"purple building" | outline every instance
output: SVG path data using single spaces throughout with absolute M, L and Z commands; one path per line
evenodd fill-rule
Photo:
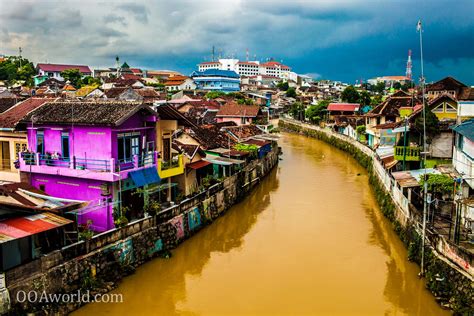
M 156 168 L 157 154 L 155 150 L 155 130 L 157 115 L 151 108 L 140 103 L 128 102 L 49 102 L 28 115 L 24 120 L 27 124 L 28 146 L 30 153 L 24 154 L 20 160 L 20 170 L 23 181 L 28 181 L 35 187 L 54 197 L 78 201 L 89 201 L 88 206 L 77 213 L 78 224 L 84 224 L 92 220 L 91 228 L 97 231 L 104 231 L 114 227 L 113 211 L 115 207 L 122 207 L 121 201 L 125 201 L 137 211 L 143 210 L 144 199 L 138 194 L 133 194 L 138 189 L 160 181 Z M 136 212 L 126 216 L 131 219 L 144 215 Z

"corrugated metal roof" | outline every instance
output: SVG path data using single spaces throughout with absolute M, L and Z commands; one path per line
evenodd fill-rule
M 36 234 L 72 223 L 73 221 L 48 212 L 22 217 L 19 217 L 5 220 L 0 222 L 0 243 L 2 243 L 16 239 L 25 237 Z
M 204 160 L 200 160 L 186 165 L 187 168 L 196 169 L 194 170 L 207 166 L 211 164 L 212 163 Z
M 457 133 L 460 134 L 469 139 L 474 141 L 474 119 L 470 119 L 470 120 L 464 122 L 454 127 L 453 126 L 453 130 Z

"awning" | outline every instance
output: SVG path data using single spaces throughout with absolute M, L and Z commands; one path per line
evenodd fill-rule
M 29 216 L 13 218 L 5 220 L 0 222 L 0 243 L 2 243 L 21 238 L 37 234 L 42 232 L 60 227 L 72 223 L 73 221 L 48 212 L 37 214 Z
M 406 131 L 410 131 L 410 127 L 408 126 L 404 127 L 406 126 L 401 126 L 403 127 L 398 127 L 393 129 L 392 132 L 393 133 L 401 133 L 405 132 L 405 130 L 406 128 Z
M 202 168 L 211 164 L 211 162 L 203 160 L 200 160 L 186 165 L 187 168 L 195 169 L 196 170 Z
M 219 157 L 207 158 L 203 159 L 213 164 L 228 166 L 234 164 L 242 164 L 246 162 L 244 160 L 240 160 L 223 157 Z
M 151 194 L 154 193 L 159 192 L 164 190 L 169 189 L 178 185 L 177 183 L 162 183 L 164 184 L 155 185 L 149 188 L 148 187 L 147 193 Z
M 129 172 L 129 174 L 133 181 L 137 187 L 142 187 L 142 186 L 160 182 L 161 180 L 159 176 L 155 167 L 150 167 L 146 168 Z

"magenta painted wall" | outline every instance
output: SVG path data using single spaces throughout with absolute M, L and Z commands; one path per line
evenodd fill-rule
M 32 174 L 31 178 L 33 187 L 40 188 L 40 185 L 44 186 L 44 191 L 51 196 L 84 201 L 92 201 L 97 205 L 102 200 L 104 207 L 95 208 L 91 211 L 78 217 L 78 224 L 86 224 L 88 219 L 92 220 L 93 230 L 102 231 L 113 228 L 114 226 L 112 214 L 112 207 L 107 207 L 106 196 L 102 196 L 100 187 L 102 183 L 101 181 L 92 180 L 77 178 L 65 177 L 42 174 Z M 108 183 L 109 187 L 113 185 L 112 183 Z M 112 188 L 110 188 L 110 192 L 113 192 Z M 108 197 L 112 198 L 112 194 Z
M 61 140 L 61 132 L 69 132 L 70 146 L 70 155 L 78 158 L 101 159 L 108 159 L 113 158 L 117 159 L 118 155 L 117 146 L 117 134 L 124 132 L 131 132 L 135 131 L 140 132 L 142 138 L 146 136 L 146 141 L 155 141 L 156 136 L 154 128 L 144 129 L 144 121 L 151 119 L 136 113 L 119 127 L 76 126 L 46 125 L 35 125 L 33 130 L 28 128 L 28 147 L 30 151 L 36 151 L 36 130 L 44 130 L 45 146 L 45 152 L 56 152 L 61 153 L 62 149 Z M 140 146 L 143 144 L 141 140 Z
M 28 131 L 28 146 L 31 151 L 36 152 L 36 130 L 44 130 L 44 138 L 45 152 L 62 152 L 61 143 L 61 132 L 69 131 L 70 149 L 70 156 L 75 155 L 78 159 L 82 158 L 108 160 L 118 157 L 117 142 L 117 133 L 139 131 L 141 136 L 140 145 L 141 147 L 145 136 L 147 141 L 155 141 L 155 128 L 144 129 L 145 121 L 154 122 L 153 117 L 136 114 L 118 127 L 77 126 L 45 125 L 35 124 L 34 129 L 30 125 Z M 112 212 L 113 208 L 111 205 L 107 206 L 107 197 L 102 196 L 100 187 L 103 182 L 101 181 L 84 178 L 38 173 L 33 173 L 31 177 L 33 186 L 39 189 L 42 184 L 46 193 L 55 197 L 85 201 L 92 201 L 97 204 L 101 201 L 102 205 L 78 218 L 78 224 L 85 224 L 89 219 L 93 221 L 92 228 L 97 231 L 104 231 L 114 227 Z M 116 186 L 114 182 L 108 182 L 110 192 L 114 191 L 111 186 Z M 110 195 L 112 202 L 116 198 Z M 49 165 L 43 168 L 51 168 Z M 152 125 L 155 123 L 147 123 Z

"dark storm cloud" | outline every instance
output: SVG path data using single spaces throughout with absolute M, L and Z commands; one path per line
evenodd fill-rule
M 117 8 L 130 13 L 134 16 L 137 21 L 144 23 L 148 23 L 148 10 L 146 6 L 144 5 L 139 4 L 131 2 L 130 3 L 126 3 L 118 5 L 117 4 Z
M 419 45 L 415 25 L 419 18 L 423 18 L 426 73 L 429 80 L 450 74 L 469 84 L 474 84 L 474 75 L 471 70 L 474 63 L 473 39 L 474 21 L 471 16 L 474 11 L 474 1 L 468 0 L 453 1 L 443 0 L 428 1 L 348 0 L 294 0 L 290 1 L 270 0 L 173 0 L 104 1 L 100 3 L 89 0 L 78 1 L 38 0 L 15 2 L 0 0 L 0 53 L 15 53 L 19 46 L 23 47 L 25 55 L 36 61 L 88 63 L 92 66 L 112 66 L 116 54 L 133 65 L 154 68 L 173 68 L 188 73 L 195 69 L 197 63 L 210 58 L 212 45 L 223 55 L 244 58 L 246 49 L 260 61 L 272 57 L 290 64 L 296 72 L 317 74 L 323 77 L 352 82 L 357 79 L 383 75 L 397 75 L 404 74 L 408 48 L 413 50 L 415 77 L 419 69 Z

